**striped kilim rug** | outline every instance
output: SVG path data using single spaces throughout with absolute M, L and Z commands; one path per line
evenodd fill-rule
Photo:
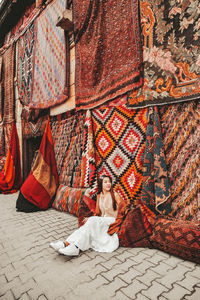
M 166 154 L 166 158 L 169 175 L 171 190 L 172 212 L 173 216 L 189 220 L 200 221 L 200 153 L 199 149 L 200 141 L 200 101 L 193 101 L 188 103 L 183 103 L 169 106 L 165 106 L 160 109 L 161 117 L 161 123 L 163 130 L 163 137 Z
M 81 187 L 81 162 L 83 139 L 83 132 L 85 117 L 85 112 L 75 113 L 77 111 L 73 110 L 51 118 L 51 124 L 55 155 L 57 167 L 59 178 L 59 183 L 62 184 L 73 187 Z
M 118 106 L 112 107 L 95 109 L 92 111 L 92 115 L 94 135 L 94 140 L 96 151 L 96 164 L 98 177 L 105 173 L 112 177 L 115 190 L 116 190 L 127 203 L 133 202 L 136 203 L 136 200 L 140 194 L 142 181 L 142 156 L 144 151 L 145 145 L 147 122 L 147 109 L 135 110 L 126 109 L 126 106 Z
M 27 105 L 30 103 L 31 97 L 32 87 L 33 65 L 33 59 L 35 40 L 34 22 L 33 22 L 26 31 L 19 39 L 17 43 L 17 76 L 18 88 L 20 100 L 23 104 Z
M 69 70 L 66 56 L 68 52 L 67 41 L 64 30 L 59 27 L 56 27 L 57 20 L 58 18 L 66 8 L 66 0 L 56 0 L 49 4 L 37 19 L 35 24 L 36 28 L 35 54 L 34 61 L 33 86 L 32 97 L 30 103 L 30 107 L 43 108 L 51 107 L 65 101 L 68 97 L 68 77 Z

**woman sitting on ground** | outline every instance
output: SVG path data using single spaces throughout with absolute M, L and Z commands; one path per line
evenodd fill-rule
M 119 247 L 119 241 L 117 233 L 110 235 L 107 232 L 110 224 L 114 223 L 118 213 L 118 208 L 120 201 L 120 197 L 118 193 L 114 192 L 112 185 L 112 180 L 110 176 L 104 175 L 99 179 L 96 209 L 95 216 L 89 217 L 84 220 L 85 224 L 71 234 L 66 240 L 66 242 L 60 241 L 50 243 L 50 246 L 61 254 L 71 256 L 75 256 L 79 255 L 80 250 L 83 251 L 87 250 L 91 248 L 95 251 L 102 252 L 112 252 Z

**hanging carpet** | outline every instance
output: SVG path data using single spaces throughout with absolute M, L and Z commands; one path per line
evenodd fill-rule
M 138 15 L 138 0 L 125 0 L 117 1 L 111 0 L 105 1 L 73 0 L 73 11 L 75 32 L 76 54 L 75 82 L 76 88 L 76 106 L 78 110 L 92 108 L 96 107 L 102 104 L 142 85 L 143 80 L 142 71 L 142 53 L 140 41 L 140 33 Z
M 33 66 L 33 58 L 35 41 L 35 37 L 34 22 L 31 23 L 31 24 L 25 32 L 19 39 L 16 46 L 17 48 L 17 78 L 19 97 L 21 102 L 26 105 L 29 105 L 31 98 L 32 88 Z
M 140 14 L 143 43 L 144 77 L 144 84 L 142 88 L 130 94 L 128 102 L 130 106 L 135 108 L 159 104 L 168 104 L 196 99 L 200 98 L 200 66 L 199 43 L 199 0 L 188 1 L 158 0 L 140 0 Z
M 163 138 L 165 149 L 167 166 L 170 183 L 171 195 L 172 215 L 177 218 L 181 218 L 194 221 L 200 221 L 200 169 L 199 171 L 200 162 L 199 147 L 200 143 L 200 101 L 192 101 L 189 103 L 184 103 L 160 107 L 161 123 L 163 131 Z
M 20 158 L 20 153 L 18 136 L 15 122 L 13 122 L 12 125 L 12 129 L 10 139 L 10 143 L 6 156 L 4 167 L 2 171 L 0 173 L 0 193 L 7 194 L 14 193 L 19 190 L 22 183 L 21 171 Z
M 148 120 L 146 142 L 143 160 L 143 176 L 142 181 L 141 200 L 152 212 L 157 213 L 168 214 L 171 212 L 170 193 L 169 180 L 167 172 L 167 168 L 166 163 L 164 149 L 159 116 L 157 106 L 148 109 Z
M 3 56 L 0 56 L 0 122 L 2 122 L 3 118 Z
M 48 120 L 47 124 L 38 153 L 33 166 L 29 175 L 23 184 L 20 190 L 20 193 L 17 200 L 16 205 L 17 210 L 26 212 L 30 212 L 40 210 L 44 210 L 51 206 L 51 202 L 56 192 L 58 185 L 58 177 L 54 152 L 52 136 L 51 132 L 50 121 Z
M 23 107 L 21 115 L 22 123 L 22 132 L 23 138 L 28 138 L 40 136 L 43 136 L 46 126 L 48 120 L 48 116 L 49 110 L 31 109 L 30 108 L 25 106 L 26 107 Z
M 3 169 L 5 164 L 6 157 L 5 154 L 5 143 L 4 128 L 3 122 L 0 122 L 0 173 Z
M 36 32 L 35 43 L 34 66 L 33 77 L 32 96 L 30 102 L 30 107 L 37 108 L 46 108 L 54 106 L 63 102 L 68 99 L 68 90 L 69 70 L 67 54 L 69 54 L 68 41 L 65 37 L 65 31 L 56 25 L 58 18 L 66 8 L 66 0 L 56 0 L 48 5 L 35 21 L 35 30 Z
M 92 121 L 91 115 L 91 111 L 87 109 L 87 111 L 84 124 L 83 143 L 82 149 L 81 168 L 81 175 L 80 186 L 85 187 L 89 187 L 90 189 L 90 193 L 93 194 L 97 193 L 97 180 L 96 167 L 95 154 L 94 139 Z
M 14 87 L 14 80 L 15 74 L 14 76 L 15 68 L 15 43 L 13 43 L 5 52 L 3 55 L 3 67 L 4 65 L 3 74 L 3 80 L 4 100 L 4 115 L 3 119 L 4 123 L 12 123 L 15 119 L 15 108 Z
M 23 13 L 18 20 L 17 24 L 6 34 L 4 41 L 4 45 L 7 44 L 12 43 L 14 38 L 15 42 L 16 41 L 22 33 L 25 28 L 29 26 L 33 19 L 34 18 L 39 14 L 39 10 L 35 7 L 35 3 L 29 4 L 28 2 L 27 5 L 28 5 Z M 18 9 L 17 7 L 16 9 Z
M 3 122 L 0 122 L 0 157 L 5 156 L 5 142 L 4 131 L 4 127 Z
M 107 174 L 111 176 L 113 180 L 113 185 L 115 189 L 120 195 L 125 202 L 137 204 L 138 198 L 141 192 L 142 176 L 142 166 L 143 168 L 142 156 L 144 151 L 145 145 L 147 122 L 147 116 L 146 118 L 147 109 L 137 110 L 131 110 L 126 108 L 126 106 L 118 106 L 114 107 L 102 107 L 98 109 L 93 109 L 92 114 L 96 160 L 97 175 Z
M 77 112 L 74 110 L 72 110 L 57 116 L 51 118 L 51 123 L 52 133 L 54 144 L 55 157 L 59 176 L 59 183 L 67 186 L 76 188 L 83 187 L 81 183 L 81 163 L 83 140 L 83 132 L 85 117 L 85 112 Z
M 10 124 L 3 124 L 4 130 L 4 143 L 5 151 L 4 153 L 6 154 L 9 148 L 11 136 L 12 128 L 12 123 L 8 123 Z

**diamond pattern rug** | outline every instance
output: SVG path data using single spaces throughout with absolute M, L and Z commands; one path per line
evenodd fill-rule
M 111 176 L 113 180 L 113 184 L 115 189 L 127 203 L 136 202 L 136 198 L 140 195 L 142 179 L 142 156 L 144 151 L 146 135 L 147 121 L 146 112 L 147 114 L 147 109 L 135 110 L 130 110 L 125 106 L 107 107 L 102 107 L 98 109 L 94 109 L 92 112 L 93 127 L 94 133 L 94 141 L 96 153 L 96 164 L 98 177 L 103 174 L 107 174 Z
M 66 57 L 68 52 L 68 45 L 64 30 L 56 26 L 58 18 L 66 8 L 66 0 L 56 0 L 49 4 L 38 17 L 35 23 L 36 31 L 35 51 L 34 60 L 33 82 L 32 95 L 30 103 L 30 107 L 37 108 L 46 108 L 54 106 L 67 100 L 68 96 L 68 84 L 69 74 L 68 61 Z
M 19 39 L 17 43 L 17 57 L 17 77 L 19 96 L 20 100 L 23 104 L 27 105 L 30 103 L 32 88 L 33 65 L 33 58 L 35 41 L 35 37 L 34 22 L 33 22 L 26 31 Z

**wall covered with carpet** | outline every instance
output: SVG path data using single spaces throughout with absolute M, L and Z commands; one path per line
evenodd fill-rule
M 3 45 L 0 49 L 0 171 L 2 179 L 1 192 L 12 192 L 20 189 L 20 197 L 17 206 L 20 211 L 23 205 L 34 211 L 53 207 L 80 217 L 79 212 L 92 215 L 97 192 L 97 180 L 103 173 L 112 177 L 115 190 L 119 193 L 124 202 L 116 223 L 110 230 L 118 230 L 121 235 L 121 245 L 136 246 L 156 246 L 176 254 L 173 249 L 158 241 L 162 230 L 164 236 L 170 227 L 176 232 L 177 224 L 195 224 L 200 221 L 200 174 L 199 167 L 200 117 L 200 66 L 199 43 L 199 1 L 130 0 L 126 1 L 55 0 L 51 1 L 28 1 L 27 7 L 10 30 L 5 34 Z M 59 112 L 60 105 L 66 105 L 71 97 L 72 69 L 70 50 L 72 43 L 75 50 L 75 100 L 71 107 Z M 59 17 L 64 18 L 63 13 L 67 8 L 72 15 L 73 31 L 70 32 L 56 25 Z M 20 155 L 25 169 L 29 164 L 30 174 L 23 175 L 27 179 L 22 186 L 21 177 L 16 181 L 15 168 L 19 163 Z M 133 220 L 142 220 L 143 242 L 138 239 L 138 235 L 133 229 Z M 24 159 L 28 151 L 28 143 L 38 138 L 38 149 L 33 145 L 36 154 Z M 40 188 L 46 198 L 46 202 L 30 191 L 31 181 Z M 17 140 L 17 133 L 13 129 L 16 123 L 21 127 L 21 150 Z M 196 224 L 194 237 L 198 239 L 198 228 Z M 189 232 L 193 225 L 187 225 L 184 232 Z M 188 246 L 189 242 L 187 239 L 179 248 Z M 166 228 L 161 226 L 161 217 L 165 220 Z M 12 139 L 16 142 L 14 151 L 12 147 Z M 12 184 L 7 180 L 12 173 Z M 57 113 L 53 115 L 54 108 L 58 108 Z M 13 166 L 12 170 L 7 168 L 9 164 Z M 44 173 L 44 166 L 49 170 Z M 47 182 L 42 181 L 45 175 Z

